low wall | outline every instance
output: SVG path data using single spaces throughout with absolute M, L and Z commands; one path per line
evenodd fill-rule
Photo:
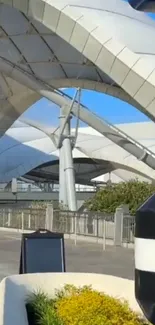
M 103 238 L 99 238 L 92 236 L 77 235 L 75 236 L 74 234 L 70 235 L 68 234 L 64 234 L 64 239 L 69 240 L 67 239 L 73 240 L 75 244 L 77 244 L 79 240 L 80 241 L 91 243 L 100 244 L 104 246 L 104 242 L 103 244 L 104 239 Z M 24 233 L 31 233 L 35 231 L 36 230 L 25 230 L 12 228 L 8 228 L 0 227 L 0 232 L 7 232 L 20 234 L 20 235 Z M 134 244 L 132 243 L 122 243 L 122 247 L 130 249 L 134 249 Z M 106 239 L 105 242 L 105 246 L 113 246 L 114 244 L 114 240 L 110 239 Z M 103 248 L 104 249 L 107 247 Z
M 66 284 L 73 284 L 77 286 L 90 285 L 95 289 L 99 291 L 104 292 L 115 297 L 124 299 L 128 301 L 132 309 L 138 312 L 142 312 L 141 311 L 135 299 L 134 294 L 134 281 L 129 280 L 106 275 L 95 274 L 77 273 L 43 273 L 41 274 L 36 274 L 16 275 L 8 277 L 2 280 L 0 284 L 0 325 L 28 325 L 28 324 L 25 306 L 25 302 L 27 298 L 30 293 L 40 289 L 52 296 L 54 295 L 55 289 L 60 289 Z

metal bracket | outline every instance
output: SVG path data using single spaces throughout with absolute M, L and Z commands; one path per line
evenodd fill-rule
M 140 158 L 137 160 L 142 161 L 143 161 L 147 154 L 147 152 L 144 152 Z
M 67 138 L 71 140 L 72 149 L 74 149 L 76 141 L 76 140 L 75 136 L 70 135 L 68 136 L 65 135 L 65 137 L 62 133 L 61 137 L 60 135 L 58 139 L 58 135 L 57 138 L 57 149 L 60 149 L 62 147 L 62 143 L 64 139 L 65 138 Z
M 80 90 L 80 88 L 78 88 L 75 93 L 70 105 L 71 106 L 66 105 L 62 107 L 62 112 L 64 116 L 62 117 L 65 117 L 63 122 L 62 125 L 61 125 L 59 130 L 60 130 L 58 142 L 58 148 L 62 147 L 61 146 L 62 140 L 62 136 L 67 122 L 70 117 L 73 106 L 75 102 L 77 96 Z M 61 116 L 60 117 L 61 119 Z

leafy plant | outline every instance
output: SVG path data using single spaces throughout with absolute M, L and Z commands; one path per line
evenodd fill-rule
M 97 292 L 90 287 L 77 288 L 73 286 L 67 286 L 64 290 L 64 295 L 56 303 L 57 312 L 64 325 L 104 325 L 138 325 L 142 324 L 142 322 L 137 315 L 137 314 L 130 309 L 127 302 L 122 302 L 119 300 L 102 293 Z
M 35 316 L 33 319 L 29 317 L 29 325 L 142 325 L 147 324 L 137 314 L 130 309 L 128 303 L 109 296 L 103 293 L 94 290 L 89 286 L 85 286 L 81 288 L 77 288 L 72 285 L 66 285 L 63 289 L 55 292 L 55 296 L 53 299 L 49 298 L 44 293 L 40 292 L 34 294 L 28 299 L 27 304 L 31 307 L 31 311 L 33 310 Z M 28 317 L 29 315 L 29 309 L 28 311 Z
M 117 207 L 118 207 L 123 204 L 125 204 L 129 205 L 130 214 L 135 215 L 136 211 L 140 205 L 144 203 L 147 198 L 151 196 L 155 191 L 155 185 L 144 182 L 140 182 L 137 180 L 132 180 L 128 182 L 123 182 L 116 184 L 110 186 L 110 185 L 98 191 L 95 196 L 86 202 L 86 205 L 89 210 L 94 211 L 110 213 L 114 213 Z
M 28 320 L 30 325 L 60 325 L 62 324 L 57 315 L 55 307 L 55 300 L 53 299 L 48 298 L 48 296 L 42 292 L 40 291 L 37 292 L 32 295 L 33 296 L 28 297 L 26 305 L 28 316 Z

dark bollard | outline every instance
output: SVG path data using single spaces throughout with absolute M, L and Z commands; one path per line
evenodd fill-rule
M 153 324 L 155 324 L 155 193 L 137 210 L 136 217 L 135 240 L 135 295 L 138 302 L 146 318 Z
M 129 4 L 135 9 L 139 11 L 150 12 L 155 12 L 155 0 L 128 0 Z

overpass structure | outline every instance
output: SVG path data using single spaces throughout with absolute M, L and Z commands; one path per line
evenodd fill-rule
M 0 191 L 0 206 L 7 204 L 7 206 L 16 204 L 16 206 L 21 205 L 30 204 L 33 202 L 52 202 L 54 207 L 58 207 L 59 197 L 59 192 L 57 191 L 53 191 L 49 192 L 41 191 L 40 192 L 36 191 L 28 192 L 30 191 L 24 192 L 18 192 L 14 194 L 10 191 L 11 192 L 5 191 Z M 76 193 L 77 210 L 80 209 L 85 202 L 93 197 L 96 192 L 94 191 L 81 191 L 77 192 Z
M 79 0 L 27 0 L 15 1 L 1 0 L 0 5 L 0 20 L 1 24 L 0 33 L 0 103 L 1 110 L 0 119 L 0 134 L 2 135 L 27 108 L 42 97 L 46 97 L 61 108 L 61 121 L 59 137 L 49 134 L 53 142 L 55 141 L 62 155 L 61 161 L 65 160 L 65 166 L 60 171 L 63 194 L 66 190 L 68 196 L 67 200 L 70 210 L 76 210 L 76 206 L 72 152 L 73 143 L 70 138 L 70 114 L 74 115 L 145 163 L 155 170 L 155 161 L 154 154 L 132 139 L 121 133 L 79 103 L 63 94 L 58 88 L 65 87 L 80 87 L 103 92 L 121 99 L 136 107 L 153 121 L 155 121 L 155 44 L 149 40 L 155 37 L 155 22 L 142 13 L 137 12 L 126 3 L 121 0 L 105 0 L 101 1 Z M 68 181 L 64 182 L 67 176 Z

